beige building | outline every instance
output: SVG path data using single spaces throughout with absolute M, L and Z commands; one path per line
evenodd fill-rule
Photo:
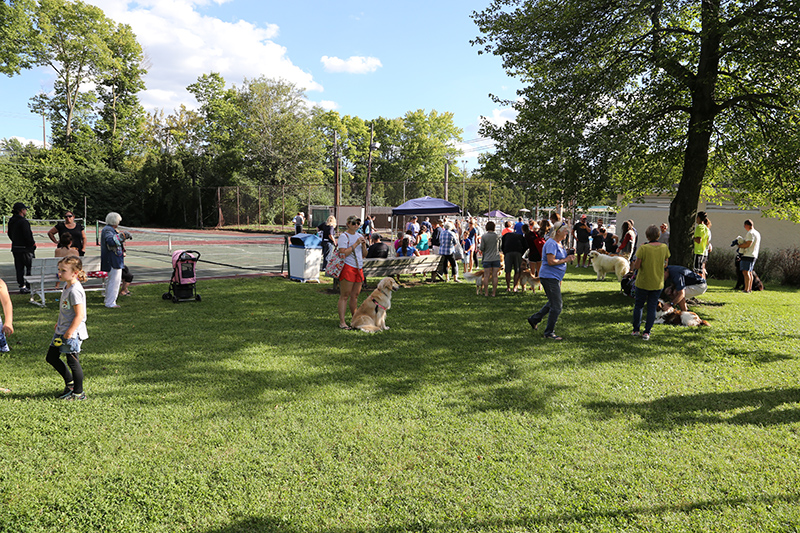
M 700 202 L 697 211 L 706 211 L 711 222 L 712 246 L 721 249 L 727 249 L 734 238 L 745 235 L 743 224 L 747 218 L 753 219 L 754 227 L 761 233 L 762 239 L 761 249 L 800 248 L 800 224 L 772 218 L 763 217 L 759 210 L 747 210 L 738 208 L 733 202 L 724 202 L 720 204 Z M 659 225 L 668 221 L 671 198 L 664 196 L 646 196 L 620 209 L 617 215 L 616 227 L 620 228 L 623 221 L 632 219 L 640 235 L 644 235 L 644 230 L 651 224 Z

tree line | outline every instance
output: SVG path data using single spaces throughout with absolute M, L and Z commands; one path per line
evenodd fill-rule
M 364 203 L 364 198 L 347 197 L 348 185 L 365 183 L 369 171 L 372 182 L 441 183 L 447 170 L 454 180 L 463 180 L 463 171 L 451 163 L 462 154 L 455 146 L 463 136 L 449 112 L 413 110 L 398 118 L 363 119 L 310 105 L 303 89 L 285 80 L 257 76 L 232 86 L 217 72 L 205 73 L 187 88 L 199 105 L 195 109 L 183 105 L 172 111 L 144 111 L 138 95 L 144 90 L 148 61 L 130 26 L 110 20 L 100 9 L 77 0 L 7 0 L 0 3 L 0 25 L 7 29 L 0 34 L 0 71 L 10 77 L 32 66 L 50 68 L 55 78 L 53 91 L 32 96 L 30 110 L 47 118 L 51 129 L 50 145 L 44 149 L 10 140 L 2 141 L 0 159 L 0 206 L 6 213 L 15 200 L 30 203 L 34 217 L 53 218 L 86 202 L 91 216 L 101 217 L 111 209 L 125 213 L 126 223 L 181 226 L 197 225 L 197 202 L 213 203 L 213 195 L 197 192 L 210 187 L 332 184 L 337 173 L 345 194 L 341 203 Z M 397 205 L 401 193 L 397 187 L 375 187 L 371 205 Z M 289 213 L 309 200 L 299 195 L 285 207 Z M 332 204 L 332 194 L 317 200 Z

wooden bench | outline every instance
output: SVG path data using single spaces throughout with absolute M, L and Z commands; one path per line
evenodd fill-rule
M 46 294 L 62 293 L 63 286 L 57 287 L 58 279 L 58 263 L 64 258 L 54 257 L 34 258 L 32 261 L 31 274 L 24 277 L 31 286 L 31 294 L 30 303 L 42 307 L 46 307 Z M 82 257 L 83 269 L 87 274 L 87 281 L 82 284 L 86 291 L 105 291 L 107 277 L 100 273 L 100 257 Z M 40 298 L 36 302 L 36 296 Z
M 426 256 L 394 257 L 383 259 L 376 258 L 364 259 L 363 264 L 363 270 L 365 277 L 395 277 L 400 275 L 419 274 L 431 273 L 431 282 L 437 276 L 441 277 L 439 273 L 443 271 L 444 256 L 436 255 L 424 255 Z

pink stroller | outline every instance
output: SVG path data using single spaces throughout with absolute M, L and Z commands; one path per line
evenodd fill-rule
M 173 274 L 170 282 L 169 291 L 163 294 L 162 297 L 165 301 L 171 299 L 174 303 L 190 301 L 200 301 L 201 297 L 196 292 L 196 263 L 200 257 L 200 253 L 196 251 L 192 251 L 176 250 L 172 255 Z

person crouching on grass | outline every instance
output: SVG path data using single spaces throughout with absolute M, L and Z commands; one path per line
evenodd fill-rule
M 87 280 L 83 269 L 82 262 L 79 257 L 72 256 L 62 259 L 58 264 L 58 274 L 59 280 L 65 283 L 59 303 L 59 313 L 53 339 L 47 353 L 46 359 L 64 379 L 65 385 L 64 391 L 57 395 L 58 399 L 73 400 L 85 400 L 86 396 L 83 387 L 84 374 L 79 359 L 82 341 L 88 338 L 88 333 L 86 327 L 86 295 L 81 283 Z M 61 358 L 62 352 L 66 358 L 66 365 Z

